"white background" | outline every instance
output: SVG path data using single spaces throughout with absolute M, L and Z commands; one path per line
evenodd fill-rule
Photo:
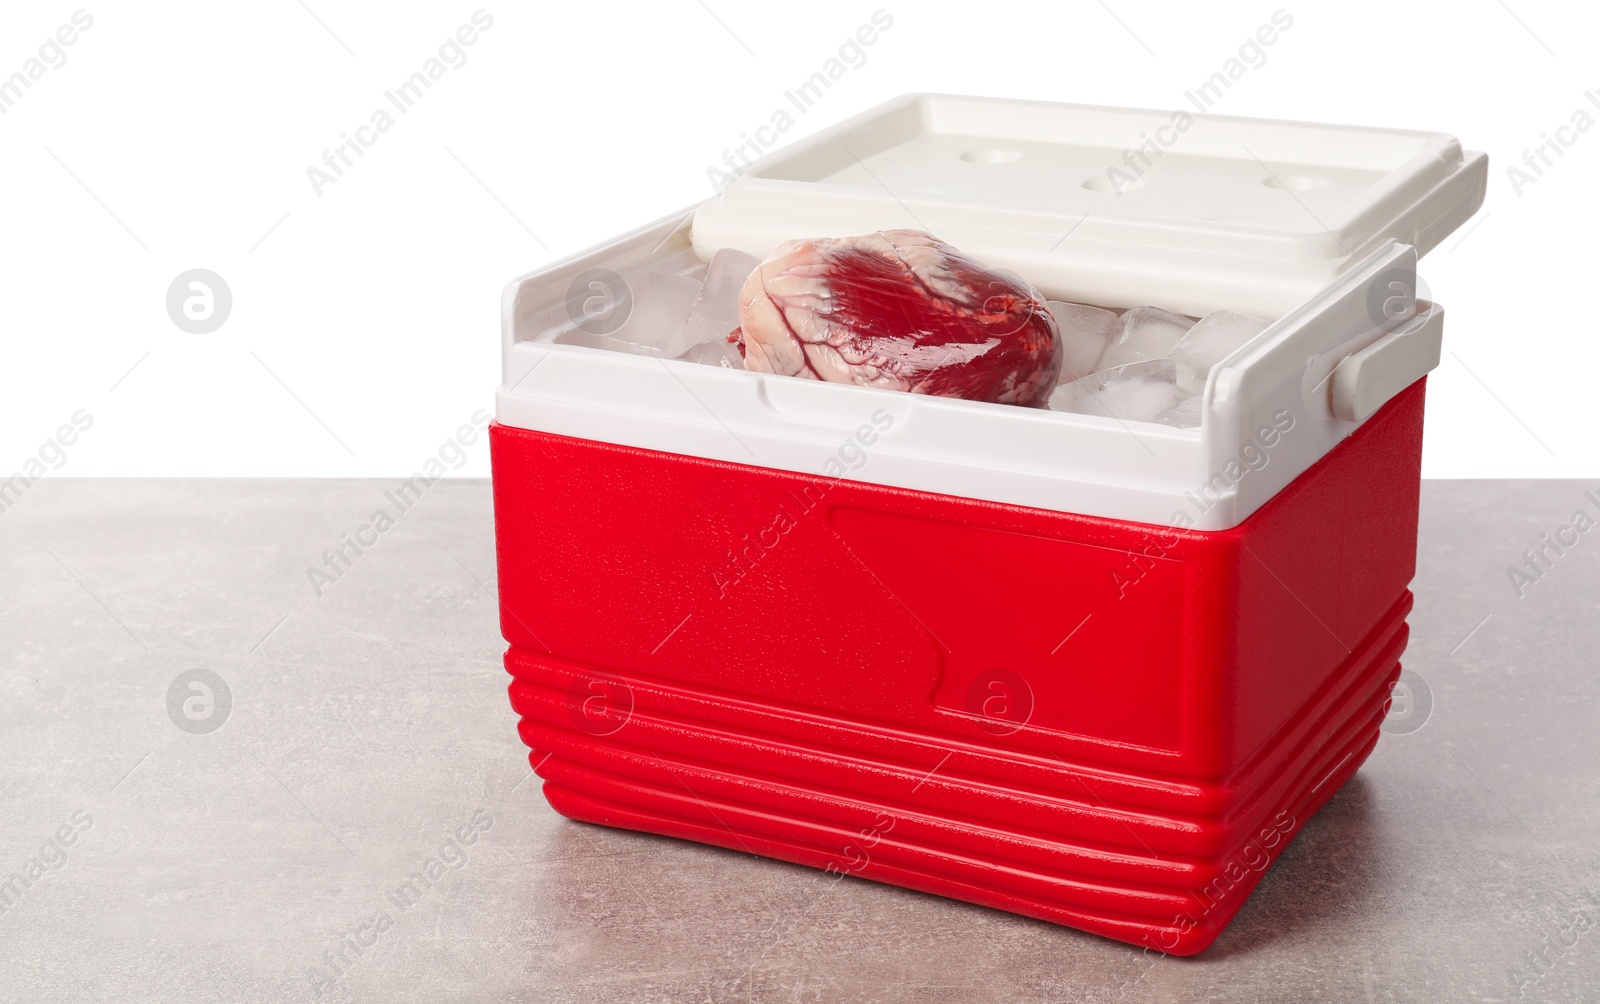
M 498 295 L 506 279 L 710 196 L 707 173 L 880 7 L 894 24 L 785 138 L 796 138 L 906 91 L 924 90 L 1172 109 L 1279 8 L 1295 23 L 1216 107 L 1215 112 L 1449 131 L 1492 157 L 1488 201 L 1477 219 L 1424 260 L 1425 282 L 1450 311 L 1444 361 L 1430 382 L 1424 470 L 1429 477 L 1587 476 L 1600 472 L 1592 441 L 1598 348 L 1593 312 L 1576 304 L 1593 290 L 1600 127 L 1582 135 L 1545 176 L 1516 194 L 1505 169 L 1570 118 L 1600 81 L 1592 56 L 1595 10 L 1540 0 L 1476 0 L 1411 8 L 1396 2 L 1144 4 L 1124 0 L 1048 3 L 807 2 L 483 3 L 494 27 L 340 180 L 316 196 L 306 172 L 479 9 L 479 0 L 456 4 L 267 0 L 246 4 L 121 3 L 82 7 L 95 23 L 0 119 L 0 474 L 16 469 L 78 408 L 95 416 L 60 475 L 407 475 L 478 408 L 490 409 L 498 374 Z M 235 299 L 227 324 L 208 336 L 180 332 L 165 313 L 166 288 L 179 273 L 198 266 L 223 275 Z M 15 72 L 80 6 L 29 2 L 0 11 L 0 78 Z M 488 473 L 481 440 L 457 474 Z

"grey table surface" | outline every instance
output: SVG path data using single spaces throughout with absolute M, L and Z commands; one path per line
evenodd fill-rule
M 1506 572 L 1582 511 L 1600 518 L 1600 486 L 1576 482 L 1425 482 L 1410 668 L 1432 700 L 1422 728 L 1385 734 L 1367 765 L 1300 834 L 1213 948 L 1197 959 L 1170 959 L 1027 918 L 724 850 L 566 821 L 544 803 L 515 730 L 499 662 L 490 495 L 485 481 L 442 481 L 319 597 L 305 573 L 383 503 L 384 481 L 84 481 L 44 479 L 0 517 L 0 920 L 0 1000 L 927 1001 L 1485 1001 L 1600 1000 L 1600 673 L 1600 534 L 1581 533 L 1520 596 Z M 194 699 L 183 672 L 214 672 L 232 700 L 169 711 L 169 690 Z M 437 881 L 407 902 L 391 893 L 432 858 Z

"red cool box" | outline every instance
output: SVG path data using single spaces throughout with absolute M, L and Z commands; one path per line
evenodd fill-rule
M 1216 938 L 1273 860 L 1373 750 L 1406 640 L 1415 554 L 1425 374 L 1438 363 L 1443 309 L 1416 296 L 1415 261 L 1479 208 L 1487 161 L 1443 134 L 1214 117 L 1193 119 L 1136 175 L 1122 154 L 1176 119 L 1171 113 L 913 94 L 766 157 L 709 202 L 510 283 L 504 298 L 504 371 L 492 441 L 501 610 L 511 701 L 549 804 L 572 819 L 681 837 L 1004 909 L 1178 955 L 1198 953 Z M 613 349 L 594 334 L 593 298 L 625 312 L 630 292 L 698 279 L 721 248 L 765 256 L 788 239 L 898 228 L 926 229 L 981 262 L 1019 274 L 1051 298 L 1118 308 L 1150 303 L 1193 316 L 1228 308 L 1272 321 L 1207 376 L 1197 429 L 772 376 Z

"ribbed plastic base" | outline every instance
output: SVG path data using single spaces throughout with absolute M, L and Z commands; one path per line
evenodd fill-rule
M 1304 708 L 1237 775 L 1218 786 L 1175 785 L 1168 777 L 1124 778 L 1167 796 L 1186 788 L 1215 808 L 1204 815 L 1174 812 L 1170 797 L 1109 803 L 1096 796 L 1101 770 L 1050 758 L 958 747 L 932 772 L 881 755 L 883 731 L 632 679 L 624 728 L 599 736 L 590 721 L 574 717 L 570 694 L 605 675 L 519 648 L 507 652 L 511 699 L 551 806 L 573 819 L 699 841 L 1013 911 L 1180 956 L 1199 953 L 1215 939 L 1295 833 L 1357 771 L 1374 746 L 1407 635 L 1408 592 Z M 946 736 L 892 735 L 905 750 L 950 746 Z M 765 728 L 778 717 L 791 724 L 777 737 Z M 902 787 L 883 783 L 898 774 Z

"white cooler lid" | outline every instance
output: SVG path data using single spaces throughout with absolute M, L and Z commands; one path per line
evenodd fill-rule
M 1484 194 L 1488 160 L 1441 133 L 1349 127 L 979 98 L 911 94 L 771 154 L 704 204 L 515 279 L 505 291 L 503 379 L 496 416 L 505 425 L 678 454 L 824 476 L 865 422 L 881 422 L 868 462 L 841 476 L 878 484 L 1169 526 L 1214 530 L 1235 526 L 1356 429 L 1395 393 L 1437 365 L 1443 310 L 1414 300 L 1416 259 L 1477 211 Z M 1151 304 L 1194 315 L 1230 308 L 1270 319 L 1269 328 L 1213 367 L 1202 395 L 1202 425 L 1190 429 L 737 371 L 592 347 L 574 338 L 573 292 L 598 273 L 634 282 L 663 271 L 698 279 L 714 251 L 730 246 L 763 257 L 784 241 L 903 227 L 923 228 L 989 266 L 1014 270 L 1053 298 L 1117 307 Z M 1258 442 L 1270 448 L 1270 463 L 1257 464 Z
M 1193 315 L 1224 307 L 1276 318 L 1391 241 L 1412 245 L 1423 255 L 1470 216 L 1482 201 L 1488 160 L 1444 133 L 1302 123 L 1211 115 L 1196 110 L 1150 111 L 987 98 L 916 94 L 901 97 L 766 156 L 699 208 L 693 222 L 693 244 L 702 259 L 724 246 L 763 256 L 794 237 L 843 236 L 904 226 L 925 230 L 987 264 L 1019 272 L 1053 298 L 1121 307 L 1150 302 Z

